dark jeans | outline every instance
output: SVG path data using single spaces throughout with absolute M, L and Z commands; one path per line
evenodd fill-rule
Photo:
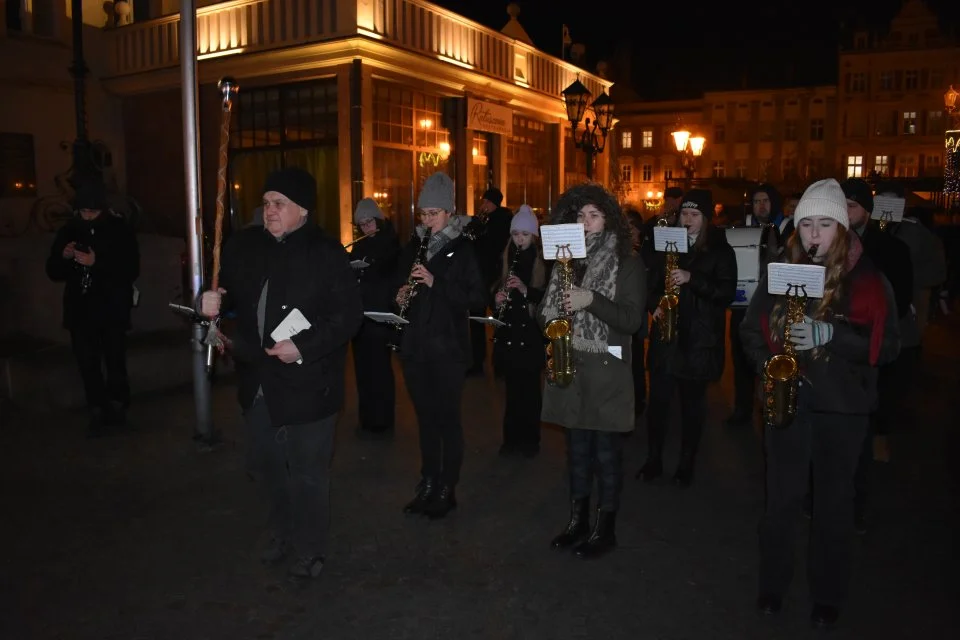
M 244 415 L 251 439 L 254 469 L 261 481 L 269 508 L 269 524 L 276 538 L 291 541 L 298 555 L 308 557 L 325 556 L 330 518 L 330 480 L 329 475 L 337 418 L 336 414 L 315 422 L 277 427 L 272 426 L 265 402 L 259 397 Z
M 438 478 L 443 485 L 455 486 L 459 481 L 464 451 L 464 443 L 461 419 L 461 399 L 465 376 L 465 368 L 462 363 L 443 361 L 427 361 L 417 362 L 408 360 L 403 362 L 404 379 L 414 407 L 418 422 L 422 478 Z
M 354 364 L 358 394 L 359 419 L 361 428 L 371 431 L 383 431 L 394 428 L 395 394 L 395 384 L 392 363 L 392 353 L 388 346 L 395 333 L 394 326 L 365 320 L 353 341 Z
M 89 326 L 76 327 L 71 330 L 72 347 L 83 381 L 87 403 L 89 407 L 105 408 L 110 400 L 119 403 L 125 408 L 129 405 L 130 393 L 126 362 L 126 335 L 123 329 L 97 324 Z
M 706 416 L 706 399 L 708 381 L 679 379 L 662 369 L 651 372 L 650 387 L 650 403 L 647 416 L 648 436 L 648 457 L 658 459 L 662 458 L 662 452 L 670 419 L 670 407 L 675 390 L 679 391 L 682 433 L 681 460 L 686 459 L 691 462 L 697 452 Z
M 486 331 L 486 325 L 482 323 L 470 321 L 470 336 L 472 352 L 472 363 L 470 369 L 477 371 L 482 371 L 484 367 L 488 339 Z M 471 316 L 484 316 L 488 315 L 486 308 L 469 311 Z
M 645 358 L 645 344 L 644 339 L 647 332 L 644 331 L 634 335 L 632 341 L 632 366 L 635 400 L 635 411 L 638 415 L 642 413 L 647 399 L 646 367 Z
M 503 424 L 503 444 L 525 451 L 539 451 L 542 401 L 541 372 L 539 368 L 524 368 L 510 367 L 505 370 L 505 410 Z
M 852 565 L 854 494 L 853 478 L 868 424 L 867 416 L 808 413 L 801 407 L 793 424 L 787 429 L 766 428 L 765 439 L 767 458 L 767 496 L 766 509 L 760 525 L 760 566 L 759 589 L 761 594 L 782 597 L 790 584 L 793 573 L 796 530 L 812 469 L 813 485 L 813 504 L 808 556 L 808 581 L 813 602 L 838 607 L 845 601 Z
M 734 413 L 740 416 L 752 416 L 755 398 L 755 386 L 756 378 L 754 365 L 743 349 L 740 334 L 740 326 L 745 316 L 746 310 L 738 308 L 731 310 L 729 330 L 729 335 L 731 346 L 731 357 L 734 373 Z
M 565 429 L 571 494 L 571 499 L 583 499 L 591 497 L 595 467 L 597 471 L 598 489 L 598 509 L 605 511 L 618 511 L 623 481 L 622 459 L 623 455 L 623 434 L 618 432 L 608 432 L 585 429 Z

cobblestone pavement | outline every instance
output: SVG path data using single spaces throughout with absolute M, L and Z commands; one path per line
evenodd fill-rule
M 418 476 L 414 415 L 401 387 L 397 435 L 389 441 L 369 441 L 356 438 L 356 397 L 351 393 L 340 423 L 334 464 L 332 553 L 322 578 L 303 589 L 289 586 L 281 568 L 261 568 L 256 556 L 263 541 L 264 515 L 255 484 L 246 478 L 242 432 L 231 386 L 216 389 L 215 414 L 228 444 L 218 452 L 199 454 L 190 443 L 193 405 L 188 391 L 138 398 L 132 411 L 133 432 L 98 440 L 85 440 L 83 416 L 59 411 L 19 411 L 0 428 L 3 525 L 0 529 L 0 638 L 87 640 L 323 639 L 610 638 L 684 639 L 805 638 L 812 635 L 802 552 L 798 553 L 798 575 L 780 616 L 765 620 L 754 612 L 757 559 L 756 526 L 763 507 L 763 462 L 757 433 L 722 428 L 731 391 L 728 377 L 710 391 L 710 415 L 693 487 L 685 492 L 666 483 L 650 487 L 632 479 L 645 454 L 643 429 L 627 441 L 627 477 L 618 529 L 619 549 L 604 559 L 588 563 L 548 549 L 548 541 L 565 522 L 567 503 L 562 433 L 545 428 L 543 454 L 532 460 L 498 458 L 501 383 L 491 378 L 472 378 L 466 385 L 464 416 L 469 445 L 456 513 L 437 523 L 401 515 Z M 892 437 L 893 462 L 876 466 L 876 491 L 868 534 L 857 540 L 857 565 L 851 600 L 831 638 L 948 638 L 957 600 L 950 548 L 956 539 L 957 453 L 958 342 L 955 327 L 934 326 L 911 407 Z M 679 430 L 675 424 L 667 453 L 669 464 L 676 460 Z

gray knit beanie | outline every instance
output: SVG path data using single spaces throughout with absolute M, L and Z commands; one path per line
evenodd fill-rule
M 450 213 L 455 213 L 455 206 L 454 185 L 450 177 L 446 174 L 442 172 L 438 172 L 431 175 L 426 181 L 420 193 L 418 203 L 418 208 L 422 210 L 432 208 L 441 209 Z
M 384 216 L 376 201 L 371 198 L 364 198 L 358 202 L 354 216 L 354 223 L 359 224 L 362 220 L 371 219 L 384 219 Z

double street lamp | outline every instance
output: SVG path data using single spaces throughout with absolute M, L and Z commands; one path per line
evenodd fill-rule
M 706 141 L 704 137 L 698 135 L 691 137 L 691 133 L 686 130 L 682 129 L 671 133 L 677 150 L 680 155 L 682 168 L 685 174 L 685 189 L 689 189 L 691 182 L 695 175 L 697 159 L 702 155 Z
M 568 118 L 571 123 L 571 133 L 575 147 L 583 150 L 586 155 L 586 175 L 588 180 L 592 180 L 594 155 L 602 153 L 605 147 L 605 142 L 613 120 L 614 103 L 607 93 L 603 93 L 589 104 L 593 96 L 587 87 L 578 79 L 561 92 L 564 102 Z M 588 104 L 595 114 L 594 121 L 586 117 L 583 130 L 578 139 L 577 129 L 586 112 Z

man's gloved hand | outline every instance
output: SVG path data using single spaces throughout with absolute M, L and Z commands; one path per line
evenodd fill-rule
M 796 323 L 791 326 L 791 331 L 790 340 L 796 350 L 801 351 L 811 350 L 824 345 L 832 339 L 833 333 L 833 325 L 827 322 L 815 321 L 808 316 L 804 316 L 804 321 L 801 323 Z

